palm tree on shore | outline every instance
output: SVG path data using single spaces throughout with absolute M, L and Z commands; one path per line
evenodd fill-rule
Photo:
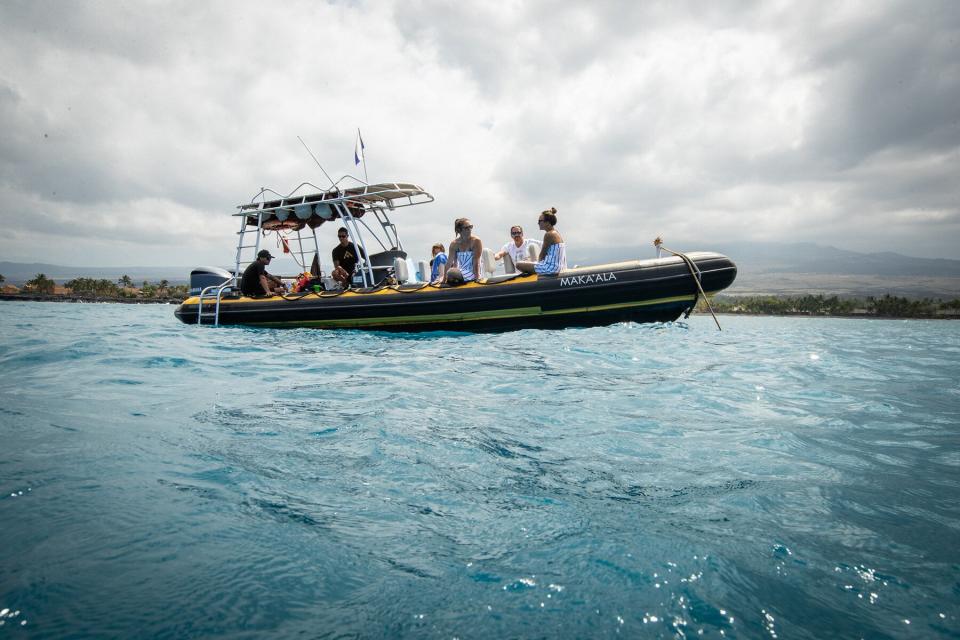
M 118 283 L 125 288 L 132 288 L 134 283 L 133 282 L 129 275 L 124 274 L 121 278 L 118 279 Z
M 25 285 L 31 287 L 40 293 L 47 294 L 51 294 L 54 292 L 55 282 L 47 277 L 44 273 L 39 273 L 35 278 L 27 282 Z

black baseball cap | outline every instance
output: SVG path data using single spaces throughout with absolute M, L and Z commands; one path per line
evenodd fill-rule
M 265 250 L 260 250 L 257 255 L 258 259 L 261 258 L 265 258 L 274 259 L 274 255 L 273 257 L 268 250 L 264 249 Z

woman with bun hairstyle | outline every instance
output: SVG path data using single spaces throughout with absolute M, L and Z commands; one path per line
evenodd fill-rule
M 473 281 L 478 278 L 480 258 L 483 248 L 481 239 L 472 236 L 473 224 L 468 218 L 458 218 L 455 222 L 455 230 L 457 237 L 450 245 L 448 255 L 448 262 L 453 264 L 446 271 L 444 282 L 448 284 L 460 284 Z
M 536 273 L 540 275 L 555 275 L 567 268 L 565 250 L 565 244 L 561 235 L 554 229 L 557 222 L 557 210 L 552 207 L 540 214 L 538 221 L 539 228 L 545 232 L 538 262 L 520 261 L 516 265 L 519 271 L 526 274 Z

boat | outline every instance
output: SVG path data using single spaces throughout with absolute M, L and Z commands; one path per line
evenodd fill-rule
M 322 189 L 305 182 L 287 196 L 265 188 L 235 213 L 240 225 L 234 268 L 199 267 L 191 272 L 191 295 L 178 306 L 174 315 L 186 324 L 237 325 L 277 328 L 356 329 L 407 332 L 437 331 L 498 332 L 531 328 L 546 329 L 599 326 L 622 322 L 670 322 L 690 313 L 703 296 L 709 297 L 733 284 L 738 267 L 723 254 L 704 251 L 570 268 L 555 275 L 508 273 L 493 275 L 493 252 L 485 248 L 482 260 L 484 274 L 478 280 L 456 286 L 428 284 L 422 262 L 418 273 L 404 250 L 391 216 L 403 208 L 434 202 L 434 197 L 417 184 L 397 182 Z M 238 285 L 244 268 L 254 260 L 264 238 L 271 233 L 279 234 L 299 265 L 322 283 L 299 292 L 265 297 L 244 296 Z M 350 239 L 367 257 L 358 263 L 352 286 L 345 290 L 333 289 L 331 279 L 322 275 L 317 229 L 334 221 L 347 228 Z

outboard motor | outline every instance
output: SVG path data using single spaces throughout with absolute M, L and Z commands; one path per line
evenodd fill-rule
M 217 267 L 197 267 L 191 271 L 190 278 L 190 295 L 199 295 L 204 288 L 211 286 L 217 286 L 222 284 L 233 277 L 233 272 Z

